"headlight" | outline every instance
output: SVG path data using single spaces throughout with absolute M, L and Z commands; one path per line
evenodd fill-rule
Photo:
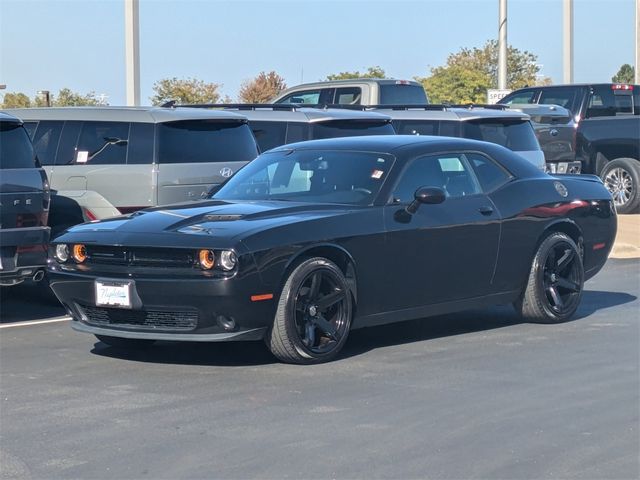
M 237 263 L 237 258 L 236 254 L 232 251 L 228 250 L 223 250 L 220 254 L 220 265 L 223 270 L 228 271 L 232 270 L 236 267 Z
M 211 250 L 200 250 L 198 256 L 200 265 L 202 269 L 208 270 L 212 269 L 215 265 L 215 253 Z
M 67 245 L 65 244 L 58 244 L 55 248 L 55 257 L 58 262 L 63 263 L 67 261 L 69 257 L 69 249 Z
M 74 260 L 78 263 L 80 263 L 84 262 L 87 258 L 87 254 L 85 245 L 81 244 L 77 244 L 73 246 L 72 251 L 72 256 Z

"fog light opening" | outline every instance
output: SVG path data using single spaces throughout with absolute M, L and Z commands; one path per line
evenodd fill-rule
M 216 318 L 218 325 L 226 331 L 231 331 L 235 330 L 236 326 L 235 318 L 234 320 L 233 317 L 227 317 L 220 315 L 219 314 Z

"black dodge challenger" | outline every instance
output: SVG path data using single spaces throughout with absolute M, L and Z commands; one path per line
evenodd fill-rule
M 283 146 L 263 154 L 232 177 L 208 200 L 145 210 L 126 216 L 74 226 L 51 244 L 49 268 L 52 289 L 73 318 L 73 329 L 93 334 L 107 345 L 136 348 L 160 340 L 215 341 L 264 339 L 274 355 L 283 361 L 304 364 L 330 360 L 341 350 L 351 329 L 400 321 L 495 304 L 513 304 L 524 320 L 549 323 L 567 320 L 579 307 L 584 281 L 596 274 L 605 263 L 615 237 L 617 221 L 611 196 L 596 176 L 548 176 L 511 151 L 494 144 L 443 137 L 381 136 L 321 140 Z

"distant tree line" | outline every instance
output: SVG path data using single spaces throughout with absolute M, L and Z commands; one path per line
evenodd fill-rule
M 414 76 L 415 80 L 422 83 L 433 103 L 485 103 L 488 89 L 497 88 L 498 66 L 498 45 L 496 40 L 489 40 L 480 48 L 464 48 L 448 56 L 444 65 L 430 67 L 427 76 Z M 160 105 L 169 101 L 175 101 L 179 104 L 208 103 L 231 103 L 232 98 L 222 93 L 222 84 L 194 78 L 173 78 L 160 79 L 153 86 L 154 95 L 149 99 L 153 105 Z M 538 55 L 509 46 L 507 56 L 508 88 L 515 89 L 527 86 L 551 84 L 551 79 L 540 75 L 540 66 L 537 62 Z M 237 96 L 237 101 L 241 103 L 266 103 L 287 88 L 286 80 L 275 71 L 263 72 L 243 82 Z M 82 95 L 64 87 L 57 94 L 51 95 L 50 102 L 52 106 L 74 106 L 103 104 L 93 91 Z M 40 95 L 32 98 L 21 92 L 10 92 L 3 95 L 2 108 L 10 108 L 44 106 L 45 100 Z M 327 75 L 324 80 L 336 80 L 362 78 L 388 78 L 384 68 L 376 65 L 363 70 L 346 71 Z M 612 78 L 612 82 L 631 83 L 634 78 L 634 68 L 625 63 Z

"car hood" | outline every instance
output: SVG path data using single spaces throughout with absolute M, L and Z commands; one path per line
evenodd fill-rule
M 87 223 L 73 227 L 55 240 L 59 242 L 73 242 L 159 246 L 171 246 L 194 247 L 210 245 L 211 238 L 215 238 L 217 246 L 231 248 L 240 240 L 259 231 L 326 217 L 346 214 L 351 208 L 346 206 L 297 203 L 281 201 L 234 201 L 207 200 L 144 210 L 126 216 Z

